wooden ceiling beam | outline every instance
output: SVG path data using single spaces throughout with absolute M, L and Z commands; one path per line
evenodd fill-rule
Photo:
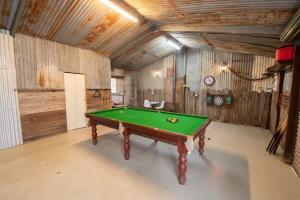
M 242 34 L 249 34 L 247 35 L 256 34 L 277 35 L 279 36 L 284 28 L 283 26 L 264 26 L 260 25 L 252 26 L 240 26 L 218 25 L 212 25 L 192 24 L 175 24 L 171 25 L 164 25 L 160 26 L 159 30 L 161 31 L 168 32 L 196 32 L 217 33 L 221 33 Z

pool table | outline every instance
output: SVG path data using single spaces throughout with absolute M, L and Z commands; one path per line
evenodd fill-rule
M 211 121 L 206 117 L 167 112 L 163 112 L 145 109 L 131 108 L 123 107 L 125 108 L 117 108 L 109 110 L 99 111 L 90 113 L 86 113 L 86 117 L 89 118 L 92 129 L 92 141 L 95 146 L 97 143 L 97 130 L 96 125 L 99 124 L 120 130 L 123 134 L 124 140 L 124 157 L 127 161 L 129 159 L 130 141 L 130 135 L 134 134 L 152 139 L 156 142 L 159 141 L 171 144 L 177 146 L 177 150 L 179 154 L 179 160 L 178 169 L 179 173 L 178 178 L 180 184 L 184 184 L 186 182 L 187 160 L 187 153 L 191 151 L 191 146 L 193 146 L 193 141 L 199 136 L 199 153 L 203 155 L 205 132 L 206 128 Z M 177 119 L 176 123 L 170 121 L 169 119 Z

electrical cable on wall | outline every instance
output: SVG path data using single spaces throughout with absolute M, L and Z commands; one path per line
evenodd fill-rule
M 229 67 L 228 68 L 230 72 L 231 72 L 238 77 L 245 80 L 252 81 L 257 81 L 266 79 L 271 77 L 272 76 L 274 75 L 269 75 L 257 78 L 252 78 L 246 77 L 240 74 L 233 69 Z

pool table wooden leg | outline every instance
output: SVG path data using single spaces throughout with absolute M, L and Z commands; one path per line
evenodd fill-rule
M 97 143 L 97 132 L 96 123 L 92 121 L 89 123 L 91 123 L 92 131 L 92 142 L 95 146 Z
M 130 135 L 127 128 L 125 127 L 123 132 L 124 138 L 124 156 L 125 160 L 128 160 L 130 156 L 130 142 L 129 135 Z
M 177 150 L 179 154 L 179 160 L 178 169 L 179 173 L 178 178 L 180 184 L 185 184 L 186 180 L 187 163 L 187 157 L 186 159 L 187 151 L 187 150 L 183 141 L 178 141 L 177 148 Z
M 201 131 L 201 132 L 199 136 L 199 153 L 202 155 L 204 152 L 205 138 L 205 130 Z

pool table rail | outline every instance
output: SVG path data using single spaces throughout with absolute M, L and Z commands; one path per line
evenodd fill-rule
M 152 139 L 156 141 L 159 141 L 177 146 L 177 150 L 179 154 L 178 162 L 179 160 L 178 169 L 178 174 L 179 172 L 178 179 L 180 184 L 184 184 L 186 182 L 187 160 L 186 156 L 187 154 L 187 149 L 185 143 L 189 137 L 192 137 L 194 141 L 199 136 L 199 153 L 202 154 L 204 153 L 204 147 L 205 141 L 204 143 L 206 127 L 212 122 L 208 119 L 205 123 L 195 130 L 191 136 L 187 136 L 182 134 L 158 129 L 135 124 L 126 122 L 121 122 L 124 129 L 122 133 L 124 137 L 124 157 L 127 161 L 130 157 L 130 135 L 133 134 Z M 87 113 L 86 116 L 90 120 L 90 124 L 92 127 L 92 134 L 93 144 L 96 145 L 97 143 L 97 129 L 96 125 L 98 124 L 110 127 L 115 129 L 119 129 L 119 121 L 114 119 L 110 119 L 98 116 L 95 116 L 91 114 Z

